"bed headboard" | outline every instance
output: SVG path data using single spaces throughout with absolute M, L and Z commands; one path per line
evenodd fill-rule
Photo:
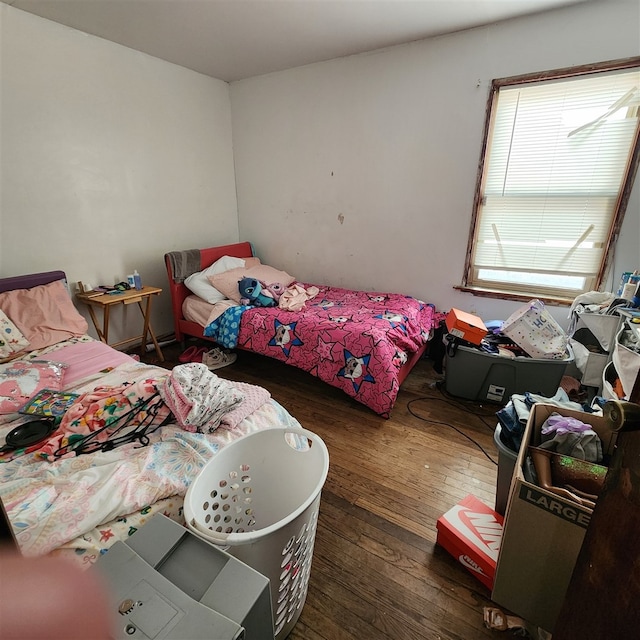
M 54 271 L 23 275 L 4 278 L 0 279 L 0 293 L 18 289 L 28 289 L 53 282 L 59 280 L 66 280 L 66 275 L 64 271 Z
M 178 251 L 165 254 L 165 263 L 167 271 L 174 323 L 175 337 L 180 342 L 184 341 L 185 334 L 205 339 L 203 335 L 203 328 L 196 323 L 185 320 L 182 311 L 182 306 L 186 296 L 193 294 L 184 284 L 182 279 L 176 279 L 173 269 L 176 259 L 184 261 L 186 255 L 191 254 L 195 251 L 199 253 L 199 268 L 194 268 L 192 272 L 201 271 L 211 265 L 225 255 L 243 258 L 254 257 L 252 245 L 248 242 L 205 248 L 197 250 Z M 191 274 L 187 273 L 185 277 Z

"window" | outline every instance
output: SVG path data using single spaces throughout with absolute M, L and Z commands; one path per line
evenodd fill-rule
M 559 301 L 572 300 L 581 293 L 599 288 L 605 278 L 609 255 L 620 228 L 639 158 L 640 58 L 541 74 L 496 80 L 492 84 L 485 134 L 484 152 L 480 167 L 463 289 L 504 295 L 533 296 Z

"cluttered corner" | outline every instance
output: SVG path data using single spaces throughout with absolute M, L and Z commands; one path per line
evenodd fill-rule
M 623 297 L 618 293 L 591 292 L 578 296 L 571 307 L 567 331 L 563 329 L 540 300 L 534 299 L 517 309 L 505 320 L 486 320 L 458 309 L 451 309 L 446 316 L 443 363 L 445 392 L 456 398 L 495 405 L 496 425 L 494 440 L 499 456 L 494 510 L 470 494 L 437 520 L 437 542 L 491 591 L 492 606 L 483 608 L 486 627 L 539 640 L 549 640 L 559 617 L 580 548 L 602 490 L 616 444 L 617 433 L 608 411 L 611 405 L 628 401 L 640 368 L 640 296 Z

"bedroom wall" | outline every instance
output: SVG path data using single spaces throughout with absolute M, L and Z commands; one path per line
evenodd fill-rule
M 465 32 L 232 83 L 231 96 L 240 237 L 252 241 L 263 258 L 304 280 L 365 289 L 392 290 L 421 297 L 443 310 L 456 307 L 475 312 L 487 319 L 505 318 L 520 304 L 472 296 L 453 290 L 462 278 L 488 92 L 492 78 L 640 55 L 640 5 L 636 2 L 593 2 Z M 622 270 L 640 268 L 640 180 L 634 190 L 615 257 L 614 277 L 616 285 Z M 566 326 L 568 309 L 562 306 L 551 311 Z
M 237 241 L 238 235 L 228 84 L 107 41 L 0 4 L 1 49 L 0 276 L 63 268 L 71 282 L 81 280 L 95 285 L 116 283 L 137 268 L 146 284 L 167 288 L 163 257 L 166 251 L 207 246 Z M 113 338 L 141 333 L 140 315 L 134 305 L 124 318 L 118 313 L 112 319 Z M 153 326 L 159 336 L 173 331 L 167 292 L 154 300 Z

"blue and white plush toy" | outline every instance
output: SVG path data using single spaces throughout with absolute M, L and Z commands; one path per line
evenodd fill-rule
M 277 302 L 272 293 L 268 290 L 263 282 L 254 278 L 244 277 L 239 281 L 238 285 L 241 298 L 240 303 L 244 305 L 250 305 L 266 307 L 275 306 Z

